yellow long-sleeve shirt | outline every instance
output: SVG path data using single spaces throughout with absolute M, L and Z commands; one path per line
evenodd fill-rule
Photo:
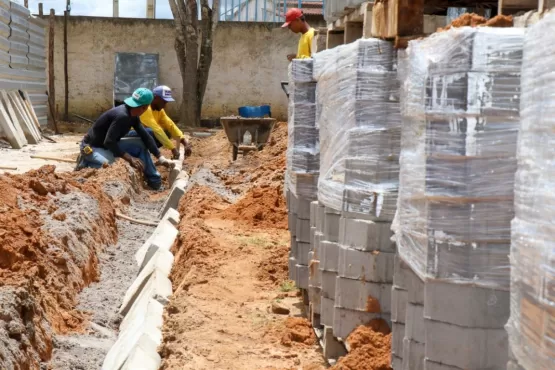
M 141 115 L 140 119 L 144 126 L 152 129 L 156 138 L 163 146 L 165 148 L 172 150 L 176 147 L 174 144 L 166 134 L 165 131 L 169 132 L 172 138 L 178 140 L 184 137 L 183 133 L 178 128 L 170 117 L 168 117 L 164 110 L 156 111 L 149 107 L 146 112 Z
M 302 59 L 311 58 L 312 56 L 311 50 L 312 48 L 312 43 L 314 35 L 315 30 L 311 27 L 307 32 L 301 35 L 298 46 L 298 50 L 296 58 L 298 59 Z

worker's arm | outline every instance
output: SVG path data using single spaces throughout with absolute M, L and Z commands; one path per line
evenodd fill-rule
M 115 120 L 111 123 L 104 140 L 103 146 L 107 149 L 111 151 L 115 157 L 124 157 L 124 152 L 120 150 L 118 144 L 121 139 L 128 131 L 128 123 L 123 121 L 129 119 L 126 117 L 122 117 Z
M 161 154 L 155 143 L 154 138 L 147 132 L 139 119 L 137 118 L 135 123 L 133 125 L 134 128 L 137 133 L 141 138 L 146 147 L 148 148 L 149 152 L 153 154 L 156 158 L 160 158 Z
M 158 122 L 161 127 L 165 130 L 168 131 L 173 139 L 177 139 L 181 140 L 184 136 L 180 129 L 179 129 L 173 121 L 166 113 L 164 109 L 163 108 L 160 112 L 160 117 Z
M 175 147 L 172 141 L 168 137 L 164 131 L 164 130 L 155 119 L 151 109 L 150 108 L 142 115 L 141 115 L 140 119 L 143 125 L 153 130 L 153 133 L 156 138 L 162 145 L 164 148 L 174 151 Z

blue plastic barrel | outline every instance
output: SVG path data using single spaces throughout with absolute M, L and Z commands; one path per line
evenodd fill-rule
M 261 106 L 244 106 L 239 108 L 238 111 L 240 117 L 249 118 L 262 118 L 266 116 L 271 117 L 271 110 L 269 105 L 263 105 Z

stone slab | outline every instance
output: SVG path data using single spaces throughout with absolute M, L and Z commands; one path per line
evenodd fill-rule
M 399 289 L 393 285 L 392 292 L 392 321 L 399 323 L 405 323 L 408 300 L 408 291 Z
M 409 293 L 408 294 L 408 302 L 421 305 L 424 305 L 424 292 L 425 284 L 423 280 L 421 280 L 419 276 L 411 270 L 407 274 L 409 278 L 408 279 L 407 289 Z
M 480 328 L 503 329 L 508 320 L 510 315 L 510 292 L 472 286 L 433 281 L 434 280 L 428 280 L 425 285 L 425 309 L 424 313 L 425 317 L 434 320 L 454 324 L 459 326 Z
M 425 347 L 426 348 L 425 344 L 416 342 L 406 338 L 403 341 L 403 370 L 424 370 Z
M 297 276 L 296 271 L 297 273 L 296 265 L 297 263 L 295 258 L 294 257 L 290 257 L 288 261 L 289 275 L 289 280 L 295 281 L 297 280 Z
M 334 307 L 334 303 L 333 299 L 330 299 L 323 296 L 321 296 L 320 319 L 322 325 L 328 326 L 331 328 L 333 325 Z
M 185 189 L 187 188 L 188 182 L 188 178 L 183 178 L 175 181 L 172 188 L 171 192 L 163 206 L 160 215 L 161 218 L 170 208 L 178 209 L 179 203 L 182 197 L 185 193 Z
M 466 328 L 458 326 L 426 319 L 425 321 L 426 329 L 426 358 L 432 361 L 465 369 L 502 369 L 506 368 L 508 360 L 508 337 L 507 332 L 503 329 L 492 329 Z
M 144 267 L 157 252 L 159 250 L 165 250 L 169 252 L 179 233 L 176 227 L 172 223 L 172 221 L 168 218 L 161 221 L 151 235 L 135 254 L 135 259 L 141 272 Z
M 432 361 L 428 359 L 424 359 L 424 370 L 465 370 L 459 368 L 435 362 Z M 507 367 L 507 370 L 511 370 L 510 367 Z
M 391 298 L 392 284 L 374 283 L 337 277 L 335 291 L 335 300 L 336 306 L 358 311 L 374 313 L 391 314 Z
M 302 197 L 298 197 L 296 214 L 298 219 L 306 220 L 310 222 L 311 209 L 311 205 L 312 201 L 304 198 Z
M 421 343 L 425 343 L 426 339 L 426 330 L 424 318 L 424 306 L 408 303 L 406 307 L 406 319 L 405 321 L 406 325 L 405 338 Z
M 400 289 L 408 290 L 408 283 L 411 277 L 411 270 L 408 264 L 407 265 L 397 253 L 394 259 L 394 268 L 393 285 Z
M 391 350 L 393 355 L 397 356 L 402 358 L 403 354 L 403 342 L 405 335 L 405 325 L 397 322 L 392 322 L 392 335 Z
M 403 359 L 400 357 L 393 355 L 392 354 L 391 365 L 392 369 L 395 370 L 402 370 L 403 363 Z
M 309 285 L 309 269 L 307 265 L 303 265 L 297 264 L 296 267 L 297 272 L 296 273 L 296 284 L 298 288 L 303 289 L 308 289 Z
M 341 216 L 334 211 L 330 211 L 327 207 L 326 209 L 324 220 L 324 225 L 323 232 L 325 240 L 338 243 L 339 239 L 339 225 Z
M 321 263 L 319 267 L 323 270 L 328 271 L 338 272 L 339 255 L 339 251 L 340 247 L 338 243 L 325 240 L 320 242 L 320 250 L 321 254 L 319 259 Z
M 328 271 L 321 270 L 321 280 L 322 296 L 333 300 L 335 299 L 336 291 L 336 285 L 337 273 Z
M 340 221 L 339 238 L 339 243 L 349 248 L 364 251 L 380 251 L 390 253 L 395 253 L 396 249 L 395 243 L 391 239 L 393 233 L 391 230 L 391 223 L 375 222 L 369 220 L 341 217 Z
M 305 220 L 298 218 L 297 217 L 296 226 L 296 233 L 295 231 L 297 241 L 300 242 L 310 243 L 311 242 L 310 233 L 310 220 Z
M 376 251 L 370 252 L 355 250 L 340 244 L 339 250 L 338 265 L 338 275 L 341 277 L 358 280 L 363 280 L 369 282 L 381 282 L 390 284 L 393 282 L 394 260 L 395 254 Z
M 298 242 L 297 241 L 296 255 L 296 259 L 298 264 L 304 265 L 308 266 L 310 261 L 309 256 L 310 250 L 311 252 L 311 247 L 310 243 Z

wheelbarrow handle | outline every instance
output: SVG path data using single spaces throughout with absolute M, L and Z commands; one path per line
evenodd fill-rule
M 281 85 L 282 89 L 285 93 L 288 98 L 289 98 L 289 93 L 287 89 L 286 90 L 286 86 L 290 85 L 289 84 L 289 82 L 283 81 L 282 80 Z

